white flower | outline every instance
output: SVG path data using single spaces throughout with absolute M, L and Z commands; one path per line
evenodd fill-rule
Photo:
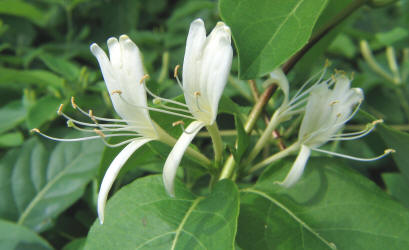
M 115 38 L 109 38 L 107 42 L 109 53 L 109 59 L 101 48 L 95 43 L 90 46 L 91 51 L 97 59 L 99 64 L 114 107 L 118 114 L 129 126 L 123 126 L 123 130 L 134 130 L 139 136 L 133 139 L 115 158 L 107 170 L 102 181 L 98 197 L 98 214 L 101 224 L 104 222 L 104 209 L 109 191 L 121 168 L 135 151 L 146 143 L 159 138 L 156 127 L 150 117 L 147 108 L 147 99 L 144 85 L 139 83 L 144 76 L 143 66 L 139 50 L 137 46 L 125 34 L 119 37 L 119 41 Z
M 218 104 L 227 81 L 232 61 L 233 50 L 231 44 L 231 35 L 230 28 L 220 21 L 206 38 L 206 32 L 203 21 L 199 18 L 191 23 L 189 33 L 187 39 L 183 67 L 183 89 L 186 102 L 189 110 L 196 120 L 189 125 L 178 140 L 168 157 L 165 163 L 163 173 L 163 178 L 166 190 L 170 195 L 174 196 L 174 191 L 173 184 L 177 168 L 186 149 L 200 129 L 206 126 L 211 126 L 215 121 L 218 109 Z
M 346 76 L 338 74 L 329 81 L 325 81 L 314 86 L 310 93 L 299 132 L 297 145 L 301 147 L 300 151 L 290 171 L 284 181 L 278 183 L 285 187 L 290 187 L 300 179 L 311 152 L 313 150 L 351 159 L 365 161 L 376 160 L 393 151 L 387 149 L 384 154 L 378 157 L 370 159 L 364 159 L 335 153 L 319 149 L 320 146 L 332 140 L 350 140 L 359 138 L 364 136 L 371 132 L 379 121 L 375 121 L 368 127 L 364 130 L 359 132 L 346 134 L 339 134 L 345 123 L 349 121 L 354 115 L 358 111 L 359 105 L 364 99 L 363 92 L 360 88 L 350 88 L 350 81 Z M 331 90 L 330 86 L 333 84 L 335 84 Z

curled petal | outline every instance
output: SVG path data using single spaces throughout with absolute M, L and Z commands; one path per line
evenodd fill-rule
M 289 99 L 289 84 L 288 80 L 286 76 L 280 67 L 278 68 L 277 68 L 272 72 L 270 74 L 270 79 L 272 82 L 277 83 L 279 87 L 280 87 L 284 94 L 284 100 L 283 105 L 285 105 L 288 103 Z
M 107 197 L 113 183 L 120 171 L 123 166 L 132 154 L 139 148 L 153 139 L 143 139 L 137 139 L 129 144 L 117 155 L 108 168 L 106 172 L 102 181 L 98 196 L 98 215 L 101 225 L 104 221 L 104 213 Z
M 165 188 L 169 195 L 173 197 L 175 196 L 174 191 L 174 181 L 176 174 L 177 169 L 184 153 L 191 142 L 196 135 L 205 124 L 202 122 L 194 121 L 187 127 L 185 131 L 180 137 L 174 146 L 167 159 L 164 166 L 163 173 L 163 180 Z
M 276 184 L 278 184 L 284 187 L 288 188 L 295 184 L 300 178 L 302 175 L 306 164 L 309 158 L 311 151 L 309 147 L 302 145 L 299 153 L 290 171 L 282 182 L 276 182 Z

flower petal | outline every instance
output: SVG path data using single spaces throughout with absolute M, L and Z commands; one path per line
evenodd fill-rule
M 277 83 L 279 87 L 280 87 L 284 94 L 284 100 L 282 105 L 286 105 L 288 103 L 289 99 L 289 84 L 288 80 L 286 76 L 280 67 L 279 67 L 270 73 L 270 80 L 274 81 L 274 83 Z
M 276 184 L 278 184 L 284 187 L 288 188 L 295 184 L 300 178 L 302 175 L 306 164 L 309 158 L 311 151 L 309 147 L 302 145 L 299 153 L 290 171 L 282 182 L 276 182 Z
M 174 191 L 174 181 L 177 169 L 184 153 L 191 142 L 196 135 L 205 124 L 199 121 L 194 121 L 187 127 L 185 131 L 180 137 L 174 146 L 172 150 L 168 156 L 164 166 L 163 173 L 163 180 L 165 188 L 169 195 L 173 197 L 175 196 Z
M 122 167 L 133 153 L 139 148 L 153 139 L 143 139 L 137 139 L 129 144 L 117 155 L 108 168 L 106 172 L 102 181 L 98 196 L 98 215 L 101 225 L 104 221 L 104 213 L 107 197 L 111 187 L 119 172 Z

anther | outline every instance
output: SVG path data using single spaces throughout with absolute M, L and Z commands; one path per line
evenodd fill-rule
M 337 100 L 335 101 L 333 101 L 329 104 L 332 106 L 340 102 Z
M 89 113 L 89 116 L 91 119 L 92 120 L 97 124 L 99 123 L 97 121 L 93 114 L 93 112 L 90 108 L 88 115 Z
M 71 104 L 74 109 L 77 109 L 78 106 L 76 104 L 74 98 L 74 96 L 72 96 L 71 99 Z
M 374 125 L 385 122 L 382 120 L 384 119 L 379 119 L 374 121 L 370 124 Z
M 178 125 L 184 125 L 185 123 L 181 120 L 177 121 L 172 123 L 173 128 L 174 127 Z
M 73 121 L 71 120 L 67 120 L 67 127 L 75 127 L 75 125 Z
M 195 91 L 197 92 L 194 92 L 194 96 L 199 97 L 197 96 L 201 96 L 201 95 L 199 91 Z
M 105 134 L 100 130 L 96 129 L 94 129 L 94 132 L 98 135 L 103 138 L 105 138 Z
M 143 82 L 150 77 L 148 74 L 145 74 L 141 79 L 139 83 L 141 84 L 145 83 Z
M 387 149 L 384 151 L 384 155 L 385 154 L 395 153 L 397 151 L 393 149 Z
M 34 128 L 29 131 L 32 133 L 40 133 L 40 130 L 38 128 Z
M 153 104 L 157 105 L 161 103 L 161 100 L 159 98 L 155 98 L 152 100 Z
M 121 95 L 122 93 L 123 92 L 119 90 L 115 90 L 111 92 L 111 95 L 117 94 Z
M 341 117 L 342 114 L 340 113 L 338 113 L 336 114 L 337 118 Z
M 324 67 L 329 67 L 331 64 L 330 60 L 328 59 L 326 59 L 325 62 Z
M 57 114 L 60 115 L 62 114 L 63 104 L 61 104 L 58 109 Z
M 176 65 L 174 69 L 174 78 L 177 78 L 178 76 L 178 70 L 180 67 L 180 65 Z

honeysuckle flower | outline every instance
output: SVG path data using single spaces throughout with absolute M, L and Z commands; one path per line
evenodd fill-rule
M 205 25 L 201 19 L 197 19 L 191 23 L 187 39 L 183 67 L 183 83 L 182 87 L 188 109 L 195 119 L 184 131 L 170 153 L 165 163 L 163 173 L 163 179 L 166 190 L 172 196 L 174 196 L 174 189 L 173 184 L 177 168 L 187 147 L 199 131 L 199 130 L 205 126 L 209 129 L 215 122 L 218 109 L 218 104 L 227 81 L 232 61 L 233 50 L 231 44 L 231 35 L 230 28 L 220 21 L 206 38 Z
M 358 88 L 350 88 L 350 81 L 345 75 L 337 74 L 331 80 L 320 83 L 313 87 L 309 96 L 304 115 L 298 135 L 298 141 L 294 144 L 294 148 L 300 147 L 299 153 L 290 171 L 284 181 L 277 183 L 285 187 L 289 187 L 296 183 L 300 178 L 303 172 L 312 150 L 355 160 L 366 161 L 376 160 L 394 151 L 390 149 L 386 150 L 381 156 L 369 159 L 364 159 L 340 154 L 320 149 L 318 148 L 329 141 L 340 140 L 351 140 L 363 137 L 372 131 L 377 123 L 382 122 L 379 120 L 375 121 L 362 131 L 354 133 L 342 134 L 338 134 L 348 120 L 349 121 L 359 109 L 359 105 L 363 101 L 364 97 L 362 89 Z M 334 84 L 333 89 L 329 87 Z
M 92 110 L 86 112 L 77 105 L 72 97 L 71 102 L 73 107 L 92 120 L 92 123 L 83 122 L 74 119 L 65 114 L 62 110 L 63 106 L 59 107 L 58 114 L 66 117 L 68 126 L 84 132 L 96 133 L 96 136 L 92 136 L 73 139 L 61 139 L 48 136 L 43 134 L 37 129 L 32 129 L 36 132 L 50 139 L 61 141 L 79 141 L 93 139 L 102 138 L 106 145 L 112 147 L 121 146 L 127 144 L 121 152 L 117 155 L 108 168 L 103 178 L 98 196 L 98 214 L 101 225 L 104 220 L 104 211 L 107 198 L 110 189 L 120 170 L 132 154 L 139 148 L 150 141 L 164 138 L 167 136 L 162 129 L 153 122 L 148 114 L 147 97 L 143 81 L 145 80 L 141 56 L 138 48 L 126 35 L 122 35 L 119 39 L 115 38 L 109 38 L 107 42 L 109 53 L 109 59 L 101 48 L 95 43 L 90 46 L 91 51 L 98 61 L 104 79 L 114 108 L 116 112 L 122 119 L 113 119 L 98 117 L 93 114 Z M 110 144 L 105 139 L 110 137 L 123 137 L 130 138 L 116 144 Z M 91 129 L 83 128 L 84 126 L 93 128 Z

